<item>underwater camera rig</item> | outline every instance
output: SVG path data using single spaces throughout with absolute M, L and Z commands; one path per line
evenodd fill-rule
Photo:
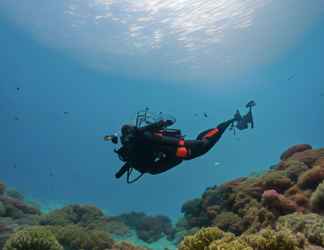
M 149 125 L 155 122 L 157 122 L 161 120 L 170 120 L 173 125 L 176 121 L 175 117 L 172 116 L 168 114 L 161 112 L 160 112 L 157 114 L 155 114 L 151 112 L 149 112 L 149 108 L 145 108 L 145 110 L 140 111 L 136 113 L 135 124 L 136 127 L 138 128 L 143 127 L 147 125 Z
M 254 121 L 252 112 L 252 108 L 256 106 L 256 105 L 255 101 L 251 100 L 253 101 L 248 102 L 245 107 L 249 109 L 249 110 L 243 117 L 238 109 L 234 115 L 234 117 L 235 121 L 232 124 L 230 130 L 233 130 L 234 132 L 234 136 L 236 133 L 236 129 L 240 130 L 244 130 L 249 128 L 249 124 L 252 129 L 254 128 Z

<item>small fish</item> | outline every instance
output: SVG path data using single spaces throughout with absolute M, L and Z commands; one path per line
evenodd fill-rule
M 65 115 L 69 114 L 69 112 L 65 111 L 64 113 Z
M 18 118 L 20 117 L 16 116 L 15 115 L 14 120 L 18 121 L 20 119 Z
M 207 119 L 208 115 L 207 113 L 203 113 L 204 117 L 206 117 Z
M 17 165 L 15 163 L 13 166 L 14 169 L 17 169 Z
M 288 79 L 288 81 L 289 81 L 295 78 L 295 75 L 291 75 Z
M 219 162 L 214 162 L 214 166 L 218 166 L 222 164 Z
M 20 87 L 17 87 L 16 90 L 19 91 L 20 89 Z

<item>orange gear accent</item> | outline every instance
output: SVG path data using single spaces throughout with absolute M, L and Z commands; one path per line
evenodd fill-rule
M 188 151 L 187 148 L 183 147 L 178 147 L 176 152 L 176 156 L 180 158 L 183 158 L 187 156 L 188 155 Z
M 178 143 L 179 146 L 184 146 L 185 145 L 185 141 L 182 139 L 180 139 Z
M 219 134 L 219 130 L 220 129 L 216 128 L 211 130 L 202 138 L 207 139 L 217 134 L 218 132 Z

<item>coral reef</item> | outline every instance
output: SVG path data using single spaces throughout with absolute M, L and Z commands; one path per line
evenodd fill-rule
M 277 228 L 287 227 L 295 233 L 299 232 L 304 234 L 308 241 L 312 243 L 320 246 L 324 246 L 324 218 L 317 214 L 312 213 L 306 214 L 298 213 L 294 213 L 284 216 L 280 217 L 277 222 Z
M 52 248 L 46 245 L 36 245 L 42 243 L 47 244 L 47 236 L 51 235 L 51 240 L 54 240 L 65 249 L 74 250 L 105 250 L 109 249 L 122 250 L 145 250 L 145 248 L 137 247 L 125 242 L 119 244 L 112 239 L 110 232 L 119 235 L 125 236 L 129 230 L 128 226 L 122 222 L 105 216 L 100 209 L 89 205 L 70 205 L 46 214 L 41 215 L 37 209 L 27 204 L 23 201 L 8 196 L 4 193 L 0 198 L 1 212 L 3 217 L 0 216 L 0 248 L 2 249 L 6 241 L 6 250 L 32 249 L 51 250 Z M 141 232 L 148 233 L 142 237 L 148 237 L 149 241 L 154 241 L 156 233 L 159 229 L 160 234 L 171 234 L 172 230 L 171 221 L 166 217 L 161 216 L 153 217 L 144 216 L 146 224 L 142 221 L 136 226 L 140 229 L 143 227 Z M 27 241 L 22 243 L 21 239 Z M 42 240 L 38 237 L 45 238 Z M 152 223 L 153 227 L 149 227 Z M 18 228 L 26 228 L 21 230 Z M 14 232 L 18 229 L 17 233 Z
M 40 210 L 35 207 L 28 204 L 21 200 L 21 196 L 15 196 L 16 198 L 8 196 L 8 194 L 12 194 L 10 190 L 6 190 L 4 184 L 0 182 L 0 249 L 3 249 L 4 244 L 6 240 L 10 237 L 19 226 L 26 226 L 37 225 L 39 217 Z
M 46 232 L 63 247 L 70 250 L 145 250 L 145 248 L 134 246 L 126 242 L 116 242 L 111 235 L 126 239 L 129 233 L 135 231 L 138 238 L 148 243 L 156 242 L 164 237 L 179 244 L 179 250 L 303 250 L 324 250 L 324 204 L 324 149 L 313 149 L 308 143 L 293 146 L 282 153 L 279 162 L 263 172 L 246 177 L 242 177 L 219 185 L 207 188 L 201 196 L 184 203 L 181 209 L 183 215 L 173 228 L 170 218 L 161 215 L 151 216 L 141 213 L 133 212 L 112 217 L 104 215 L 100 209 L 90 205 L 70 205 L 46 214 L 41 214 L 38 208 L 26 203 L 21 195 L 16 190 L 6 190 L 5 185 L 0 182 L 0 249 L 6 240 L 10 237 L 6 244 L 7 250 L 11 250 L 13 239 L 23 232 L 27 233 L 25 239 L 32 236 L 26 232 L 30 229 Z
M 19 231 L 13 234 L 7 241 L 4 247 L 4 250 L 59 250 L 63 250 L 62 246 L 58 242 L 53 234 L 48 230 L 42 227 L 31 227 L 26 229 Z
M 4 203 L 0 201 L 0 217 L 4 217 L 6 214 L 6 208 L 4 204 L 2 204 Z
M 121 236 L 127 236 L 129 233 L 130 228 L 124 223 L 120 221 L 116 220 L 109 220 L 105 228 L 106 231 L 114 235 Z
M 283 192 L 290 188 L 292 185 L 293 187 L 293 183 L 290 178 L 285 175 L 287 175 L 285 172 L 281 171 L 270 171 L 262 176 L 261 180 L 262 182 L 260 183 L 263 190 L 274 189 L 279 192 Z
M 114 219 L 120 221 L 121 221 L 127 225 L 132 228 L 137 228 L 141 223 L 146 216 L 145 213 L 139 212 L 130 212 L 132 213 L 128 213 L 122 214 L 113 218 Z
M 308 144 L 297 144 L 299 145 L 295 145 L 289 148 L 284 152 L 282 154 L 280 157 L 281 160 L 286 160 L 290 157 L 296 153 L 305 151 L 306 150 L 312 149 L 312 146 Z
M 289 159 L 298 161 L 302 162 L 308 166 L 310 168 L 314 166 L 316 162 L 320 162 L 321 161 L 319 160 L 324 158 L 324 148 L 322 148 L 320 149 L 306 150 L 302 152 L 298 152 L 292 155 Z
M 89 228 L 95 228 L 104 227 L 108 222 L 108 218 L 104 216 L 101 210 L 94 206 L 88 205 L 79 205 L 75 204 L 71 205 L 65 207 L 61 209 L 57 209 L 50 213 L 42 216 L 40 222 L 41 225 L 69 225 L 74 224 Z
M 292 213 L 298 210 L 298 208 L 297 204 L 283 195 L 278 193 L 277 191 L 272 189 L 273 190 L 267 190 L 263 193 L 262 197 L 262 201 L 263 205 L 271 210 L 274 214 L 279 215 L 277 216 Z
M 6 191 L 6 195 L 9 197 L 19 200 L 23 201 L 24 200 L 24 196 L 15 189 L 7 189 Z
M 156 217 L 147 216 L 137 228 L 136 227 L 138 237 L 144 241 L 150 243 L 157 241 L 165 235 L 170 239 L 170 240 L 174 238 L 172 225 L 170 219 L 164 216 L 154 216 Z
M 320 213 L 323 213 L 324 211 L 324 182 L 320 183 L 314 193 L 312 193 L 310 201 L 312 209 Z
M 218 227 L 224 231 L 228 231 L 238 234 L 242 231 L 242 225 L 241 220 L 242 220 L 240 216 L 232 212 L 223 212 L 219 214 L 218 214 L 213 221 L 212 224 Z
M 110 234 L 104 230 L 92 229 L 75 224 L 68 225 L 56 225 L 38 226 L 28 227 L 25 229 L 16 233 L 12 230 L 10 231 L 11 237 L 6 241 L 5 250 L 16 250 L 22 249 L 26 250 L 33 249 L 33 250 L 56 249 L 48 246 L 46 242 L 50 234 L 51 241 L 54 239 L 59 245 L 64 247 L 64 249 L 75 250 L 104 250 L 108 249 L 125 250 L 144 250 L 144 248 L 136 247 L 128 243 L 119 244 L 113 241 Z M 38 246 L 41 242 L 47 245 L 42 245 Z M 26 241 L 27 242 L 21 242 L 20 238 Z M 2 228 L 0 225 L 0 234 Z M 18 246 L 22 246 L 22 248 L 18 248 Z
M 221 230 L 216 227 L 210 227 L 206 228 L 203 228 L 191 236 L 186 236 L 182 242 L 180 243 L 179 250 L 196 250 L 205 249 L 214 241 L 224 238 L 224 236 L 231 235 L 225 233 Z
M 120 221 L 136 231 L 137 236 L 142 240 L 146 242 L 151 243 L 161 239 L 164 235 L 170 240 L 174 239 L 175 235 L 174 229 L 173 229 L 171 221 L 168 217 L 160 215 L 154 216 L 148 216 L 143 213 L 131 212 L 133 213 L 123 214 L 113 218 L 113 220 Z
M 16 230 L 18 226 L 14 221 L 13 219 L 6 217 L 7 218 L 1 217 L 0 218 L 0 248 L 2 249 L 6 241 L 12 233 Z
M 202 206 L 202 200 L 198 198 L 195 199 L 187 201 L 185 204 L 184 203 L 181 209 L 181 212 L 184 213 L 189 216 L 199 216 Z
M 247 244 L 253 248 L 251 249 L 260 250 L 294 250 L 303 249 L 306 243 L 305 238 L 301 235 L 297 235 L 293 234 L 289 229 L 284 228 L 280 230 L 274 230 L 267 228 L 269 229 L 264 229 L 258 233 L 249 235 L 245 235 L 241 237 Z
M 299 178 L 297 183 L 299 187 L 305 190 L 306 189 L 315 189 L 319 183 L 323 181 L 324 179 L 324 165 L 317 165 L 319 166 L 315 166 L 302 174 Z
M 285 151 L 281 157 L 281 161 L 269 170 L 257 175 L 247 177 L 243 177 L 220 185 L 208 188 L 201 196 L 184 204 L 181 211 L 185 214 L 182 223 L 176 225 L 176 235 L 187 235 L 184 230 L 188 232 L 193 229 L 212 226 L 216 226 L 228 232 L 238 235 L 255 233 L 269 226 L 274 227 L 279 217 L 297 212 L 302 212 L 306 214 L 313 212 L 320 213 L 324 210 L 324 202 L 323 187 L 321 183 L 324 179 L 324 149 L 311 149 L 310 145 L 305 144 L 294 146 Z
M 5 184 L 0 181 L 0 195 L 3 195 L 5 191 L 6 187 Z
M 181 243 L 178 250 L 199 250 L 203 249 L 210 250 L 216 250 L 220 249 L 225 250 L 302 250 L 306 244 L 306 242 L 302 235 L 295 235 L 287 229 L 276 230 L 268 229 L 264 229 L 255 234 L 248 234 L 237 237 L 230 233 L 226 233 L 216 227 L 211 227 L 207 228 L 204 228 L 200 230 L 192 236 L 187 236 Z
M 64 226 L 43 226 L 45 228 L 53 233 L 60 244 L 66 248 L 72 250 L 77 250 L 81 249 L 86 250 L 100 250 L 111 249 L 114 243 L 109 233 L 101 230 L 88 229 L 84 227 L 77 225 L 68 225 Z
M 127 242 L 123 241 L 118 243 L 117 243 L 112 246 L 111 250 L 149 250 L 149 249 L 142 247 L 134 246 Z
M 7 212 L 6 216 L 11 217 L 18 218 L 23 216 L 26 214 L 31 214 L 36 215 L 40 214 L 40 211 L 36 208 L 30 205 L 25 203 L 22 201 L 11 197 L 5 196 L 0 196 L 0 202 L 2 202 L 6 208 Z
M 187 223 L 187 220 L 183 217 L 181 217 L 181 219 L 180 217 L 176 223 L 176 227 L 174 240 L 176 244 L 178 244 L 182 241 L 185 236 L 191 235 L 195 233 L 200 229 L 197 227 L 190 228 Z

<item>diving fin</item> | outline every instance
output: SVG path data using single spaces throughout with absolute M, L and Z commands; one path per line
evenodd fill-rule
M 115 175 L 115 176 L 118 180 L 120 178 L 128 171 L 129 167 L 128 163 L 125 163 Z

